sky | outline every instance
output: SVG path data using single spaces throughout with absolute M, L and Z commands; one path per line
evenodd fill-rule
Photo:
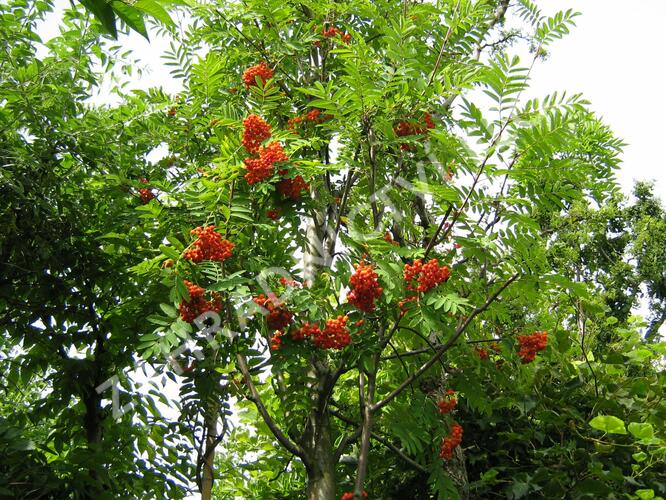
M 570 8 L 582 13 L 570 35 L 552 44 L 549 59 L 538 64 L 533 71 L 532 95 L 544 95 L 555 90 L 581 92 L 591 103 L 592 107 L 627 145 L 624 150 L 623 165 L 618 176 L 625 193 L 629 193 L 634 180 L 655 180 L 656 192 L 666 202 L 666 160 L 661 149 L 665 128 L 661 121 L 666 115 L 666 99 L 663 82 L 666 70 L 663 63 L 664 56 L 663 21 L 666 17 L 666 0 L 549 0 L 538 2 L 545 14 Z

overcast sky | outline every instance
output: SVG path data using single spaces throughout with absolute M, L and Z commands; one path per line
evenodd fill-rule
M 571 8 L 583 14 L 577 18 L 577 26 L 569 36 L 552 44 L 550 58 L 536 67 L 533 72 L 532 93 L 542 95 L 557 90 L 580 92 L 591 102 L 593 108 L 627 144 L 624 154 L 624 163 L 619 175 L 624 191 L 629 193 L 634 180 L 655 179 L 657 192 L 666 202 L 666 160 L 660 148 L 666 141 L 664 126 L 661 121 L 666 115 L 664 52 L 663 24 L 666 17 L 666 0 L 550 0 L 539 2 L 545 13 Z

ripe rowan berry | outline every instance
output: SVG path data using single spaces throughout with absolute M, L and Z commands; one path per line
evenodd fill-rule
M 268 80 L 273 77 L 273 70 L 268 66 L 266 62 L 262 62 L 254 66 L 247 68 L 244 73 L 242 77 L 247 89 L 251 86 L 256 86 L 257 82 L 256 77 L 259 77 L 264 86 Z
M 352 492 L 346 492 L 341 496 L 340 500 L 353 500 L 354 493 Z M 367 491 L 363 491 L 362 494 L 363 498 L 367 498 L 369 496 L 368 495 Z
M 323 331 L 313 333 L 313 342 L 318 347 L 326 349 L 342 349 L 351 343 L 351 337 L 346 325 L 349 317 L 341 315 L 334 319 L 330 319 L 326 321 L 326 325 Z
M 244 177 L 250 185 L 254 184 L 272 176 L 274 173 L 274 165 L 279 162 L 284 162 L 289 160 L 288 156 L 284 153 L 281 143 L 273 141 L 267 147 L 260 147 L 258 151 L 259 158 L 246 158 L 244 161 L 247 172 Z
M 192 230 L 191 234 L 198 237 L 186 251 L 182 254 L 184 258 L 193 262 L 198 263 L 205 260 L 222 262 L 232 255 L 234 244 L 227 240 L 222 238 L 220 234 L 215 231 L 215 226 L 211 225 L 205 227 L 201 226 Z
M 303 192 L 309 190 L 309 184 L 305 182 L 305 181 L 301 175 L 297 175 L 292 179 L 282 179 L 277 184 L 277 191 L 282 195 L 295 201 L 300 199 Z
M 548 334 L 545 330 L 544 332 L 535 332 L 529 335 L 523 335 L 516 337 L 520 345 L 520 349 L 518 355 L 524 364 L 532 362 L 536 357 L 536 353 L 542 351 L 547 347 L 548 338 Z
M 365 264 L 363 261 L 355 265 L 355 271 L 350 278 L 349 282 L 351 290 L 347 297 L 348 302 L 363 312 L 371 312 L 375 310 L 375 305 L 374 301 L 380 297 L 383 290 L 379 285 L 378 276 L 371 264 Z
M 242 142 L 245 149 L 250 153 L 258 153 L 262 142 L 271 137 L 271 126 L 259 116 L 255 114 L 251 114 L 247 116 L 243 122 L 244 128 Z
M 410 264 L 405 265 L 403 274 L 409 290 L 420 292 L 426 292 L 434 288 L 441 283 L 447 281 L 450 276 L 450 270 L 446 265 L 440 266 L 437 259 L 432 259 L 425 264 L 419 259 Z M 413 283 L 416 279 L 416 285 Z
M 281 346 L 282 342 L 282 337 L 284 334 L 284 332 L 277 330 L 271 338 L 270 345 L 270 349 L 274 351 L 278 350 Z
M 462 443 L 463 428 L 457 423 L 453 424 L 450 435 L 444 438 L 443 438 L 440 449 L 440 458 L 447 460 L 451 460 L 453 456 L 454 449 Z
M 281 211 L 278 209 L 270 209 L 266 211 L 266 215 L 269 219 L 273 220 L 277 220 L 279 219 L 281 215 Z
M 190 323 L 194 321 L 197 317 L 205 312 L 211 311 L 220 312 L 222 305 L 220 296 L 216 293 L 212 293 L 212 300 L 205 300 L 205 289 L 194 284 L 188 281 L 185 281 L 190 297 L 189 301 L 182 300 L 179 306 L 180 315 L 183 320 Z
M 475 347 L 475 351 L 478 356 L 481 360 L 485 360 L 489 359 L 489 354 L 487 350 L 481 347 Z
M 286 286 L 295 287 L 293 288 L 298 288 L 302 287 L 302 284 L 294 280 L 290 280 L 284 277 L 281 277 L 279 281 L 280 281 L 281 285 Z
M 438 410 L 440 414 L 447 414 L 454 410 L 457 405 L 457 399 L 451 396 L 455 396 L 455 391 L 450 389 L 446 391 L 446 397 L 442 399 L 438 403 Z

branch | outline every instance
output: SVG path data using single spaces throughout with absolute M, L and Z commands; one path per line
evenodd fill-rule
M 375 432 L 371 432 L 372 438 L 384 445 L 406 462 L 421 473 L 427 473 L 427 469 L 414 460 L 409 457 L 401 450 L 387 439 Z M 356 439 L 360 436 L 362 426 L 359 425 L 356 430 L 345 438 L 336 451 L 337 457 L 341 455 L 341 447 L 344 443 L 346 445 L 350 442 Z M 358 426 L 355 422 L 337 411 L 331 409 L 330 411 L 331 415 L 348 424 L 354 426 Z M 340 453 L 337 454 L 339 449 Z
M 263 420 L 269 428 L 271 432 L 280 443 L 283 446 L 291 453 L 297 456 L 306 463 L 307 457 L 303 449 L 287 437 L 278 426 L 269 414 L 252 380 L 251 376 L 245 355 L 238 353 L 236 356 L 239 368 L 244 377 L 251 394 L 247 398 L 254 403 Z
M 453 336 L 445 343 L 438 348 L 438 352 L 394 390 L 382 400 L 373 405 L 371 409 L 373 412 L 385 406 L 398 396 L 404 389 L 412 383 L 440 359 L 443 354 L 454 344 L 471 323 L 474 318 L 486 310 L 510 284 L 514 282 L 519 277 L 519 273 L 515 273 L 492 295 L 486 301 L 483 305 L 475 309 L 462 324 L 456 330 Z

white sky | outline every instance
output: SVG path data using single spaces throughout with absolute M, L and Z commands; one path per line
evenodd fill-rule
M 576 19 L 577 27 L 565 38 L 552 44 L 550 58 L 536 66 L 533 72 L 532 95 L 544 95 L 555 90 L 579 91 L 592 103 L 592 107 L 627 145 L 624 151 L 624 163 L 618 177 L 626 193 L 630 192 L 634 180 L 656 180 L 656 192 L 666 201 L 666 161 L 660 145 L 666 138 L 660 135 L 666 131 L 661 121 L 666 116 L 664 56 L 663 22 L 666 17 L 666 0 L 550 0 L 537 2 L 545 13 L 571 8 L 583 14 Z

